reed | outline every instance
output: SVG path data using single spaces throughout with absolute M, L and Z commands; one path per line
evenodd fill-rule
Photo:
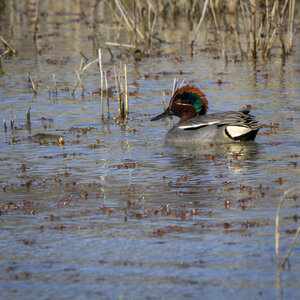
M 120 112 L 120 116 L 123 120 L 125 117 L 125 113 L 124 96 L 123 79 L 122 65 L 120 68 L 120 70 L 118 76 L 118 80 L 120 92 L 119 95 L 120 95 L 119 102 Z M 120 64 L 121 65 L 121 62 Z
M 37 88 L 35 83 L 33 79 L 30 74 L 31 73 L 28 73 L 28 77 L 31 84 L 32 88 L 34 92 L 34 94 L 37 94 Z
M 2 58 L 0 55 L 0 75 L 3 75 L 5 73 L 3 69 L 2 62 Z
M 194 43 L 199 31 L 205 15 L 209 0 L 205 0 L 205 1 L 202 11 L 201 17 L 196 28 L 195 32 L 194 32 L 192 40 L 190 45 L 191 49 L 191 55 L 193 55 L 193 47 Z
M 75 72 L 77 77 L 77 79 L 75 83 L 74 87 L 72 91 L 72 96 L 74 96 L 74 95 L 79 83 L 81 84 L 82 90 L 82 95 L 84 91 L 84 87 L 80 76 L 89 69 L 89 67 L 93 65 L 94 64 L 99 62 L 99 58 L 96 59 L 84 65 L 83 63 L 83 59 L 82 59 L 80 64 L 79 71 L 76 70 Z
M 166 109 L 166 94 L 164 91 L 162 94 L 162 100 L 164 112 Z
M 109 113 L 110 107 L 109 101 L 108 88 L 108 83 L 107 76 L 108 78 L 108 73 L 107 70 L 104 74 L 105 81 L 106 93 L 107 109 L 107 118 L 109 118 L 109 115 L 110 111 Z
M 213 17 L 217 32 L 219 36 L 220 41 L 222 50 L 222 54 L 224 58 L 226 63 L 228 63 L 228 59 L 227 54 L 225 49 L 225 45 L 223 39 L 223 38 L 220 32 L 218 23 L 214 8 L 212 0 L 210 0 L 210 6 L 212 11 Z
M 10 129 L 13 130 L 14 130 L 14 124 L 16 116 L 11 114 L 13 113 L 10 111 Z
M 31 127 L 31 120 L 30 113 L 31 107 L 29 107 L 26 115 L 27 125 L 28 128 Z
M 160 40 L 157 36 L 162 27 L 171 22 L 177 22 L 179 17 L 185 14 L 192 24 L 197 22 L 196 30 L 193 30 L 190 44 L 192 56 L 194 53 L 194 45 L 201 27 L 206 19 L 208 23 L 212 21 L 215 25 L 223 58 L 227 62 L 230 49 L 224 42 L 230 39 L 231 30 L 225 30 L 229 28 L 224 12 L 227 9 L 237 22 L 242 25 L 244 30 L 241 31 L 234 25 L 230 27 L 234 29 L 235 41 L 236 45 L 242 58 L 247 57 L 254 59 L 270 57 L 271 51 L 275 45 L 280 45 L 282 57 L 292 53 L 293 41 L 297 29 L 295 25 L 295 12 L 298 7 L 295 0 L 264 0 L 258 1 L 250 0 L 243 0 L 235 1 L 233 6 L 231 1 L 215 1 L 211 0 L 189 1 L 171 1 L 163 0 L 156 2 L 145 0 L 135 1 L 115 0 L 111 2 L 107 0 L 105 2 L 119 19 L 121 15 L 121 20 L 124 26 L 133 37 L 133 45 L 123 43 L 105 42 L 112 45 L 135 47 L 145 47 L 144 52 L 151 51 L 155 39 Z M 211 13 L 207 15 L 208 7 Z M 200 15 L 200 18 L 196 21 L 195 19 Z M 233 50 L 235 45 L 231 44 Z
M 7 126 L 6 121 L 7 120 L 3 119 L 4 131 L 6 134 L 7 130 Z
M 119 116 L 121 116 L 121 108 L 120 106 L 121 98 L 119 84 L 119 83 L 116 71 L 116 67 L 114 65 L 114 72 L 115 82 L 117 94 L 117 96 L 119 104 Z
M 100 47 L 98 50 L 99 67 L 100 77 L 100 91 L 101 107 L 101 116 L 102 120 L 104 118 L 104 114 L 103 99 L 103 88 L 104 84 L 103 75 L 102 56 L 102 52 Z
M 124 65 L 124 78 L 125 94 L 125 114 L 127 119 L 128 117 L 129 111 L 128 94 L 128 88 L 127 71 L 127 67 L 125 63 Z
M 82 96 L 84 96 L 84 92 L 85 90 L 84 85 L 81 79 L 80 74 L 76 69 L 75 73 L 76 71 L 77 79 L 79 81 L 77 81 L 73 90 L 72 93 L 72 95 L 74 95 L 76 88 L 78 84 L 77 83 L 77 82 L 79 83 L 80 83 L 82 90 Z
M 15 55 L 17 55 L 17 50 L 10 45 L 10 43 L 8 43 L 0 34 L 0 42 L 1 40 L 4 46 L 5 50 L 0 56 L 3 57 Z
M 53 79 L 54 89 L 55 94 L 57 95 L 57 88 L 56 77 L 54 73 L 51 75 L 53 75 Z
M 288 251 L 282 263 L 280 263 L 279 250 L 280 231 L 279 230 L 280 224 L 279 226 L 280 212 L 281 208 L 287 195 L 292 191 L 296 189 L 300 189 L 297 187 L 293 187 L 289 189 L 288 189 L 284 192 L 282 196 L 279 200 L 279 202 L 276 214 L 275 221 L 275 234 L 274 232 L 275 240 L 275 249 L 277 264 L 277 269 L 280 269 L 280 267 L 284 267 L 291 253 L 297 237 L 298 237 L 300 230 L 300 225 L 299 225 L 297 230 L 291 243 Z
M 36 0 L 35 7 L 35 19 L 34 23 L 33 38 L 34 42 L 36 42 L 36 38 L 38 29 L 38 18 L 39 4 L 39 0 Z
M 134 34 L 136 32 L 137 36 L 136 34 L 137 38 L 141 41 L 147 42 L 147 39 L 145 35 L 140 31 L 138 27 L 133 27 L 134 22 L 132 17 L 130 17 L 130 15 L 119 0 L 116 0 L 114 1 L 120 13 L 121 13 L 122 19 L 129 30 L 130 32 Z M 106 0 L 105 2 L 107 2 Z

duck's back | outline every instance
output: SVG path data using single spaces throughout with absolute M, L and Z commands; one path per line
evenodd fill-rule
M 250 141 L 254 139 L 260 127 L 252 115 L 249 114 L 249 110 L 245 109 L 237 112 L 225 112 L 205 115 L 199 116 L 177 124 L 173 128 L 169 130 L 165 137 L 165 142 L 168 144 L 215 143 L 226 143 L 236 141 Z

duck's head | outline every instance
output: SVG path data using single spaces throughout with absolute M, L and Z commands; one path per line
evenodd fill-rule
M 190 85 L 186 85 L 176 90 L 171 99 L 168 108 L 161 114 L 151 119 L 151 121 L 159 120 L 159 119 L 174 115 L 180 118 L 179 123 L 192 118 L 205 114 L 208 108 L 208 104 L 205 96 L 197 87 Z

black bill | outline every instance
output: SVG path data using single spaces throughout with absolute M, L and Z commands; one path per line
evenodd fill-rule
M 163 113 L 151 119 L 151 121 L 155 121 L 158 120 L 162 118 L 168 117 L 173 115 L 173 114 L 169 108 L 169 106 Z

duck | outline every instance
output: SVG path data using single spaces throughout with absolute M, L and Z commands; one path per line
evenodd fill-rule
M 258 131 L 262 127 L 250 113 L 251 106 L 235 111 L 222 112 L 207 114 L 208 106 L 208 102 L 204 93 L 197 87 L 193 85 L 186 85 L 177 89 L 173 95 L 166 110 L 158 116 L 152 118 L 151 121 L 154 121 L 171 116 L 180 117 L 179 122 L 170 129 L 165 136 L 164 140 L 166 144 L 182 145 L 203 143 L 216 144 L 249 141 L 254 141 Z

